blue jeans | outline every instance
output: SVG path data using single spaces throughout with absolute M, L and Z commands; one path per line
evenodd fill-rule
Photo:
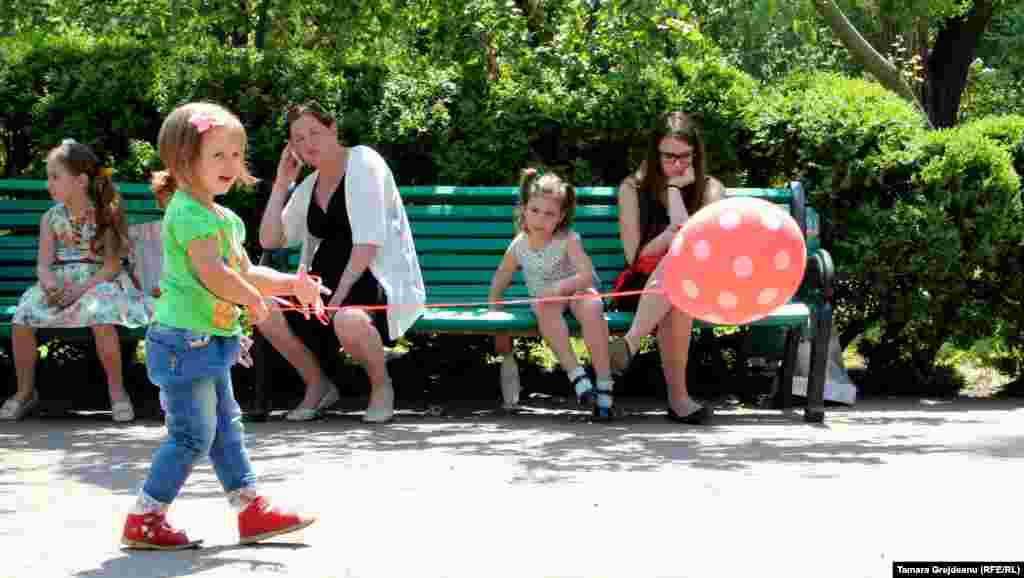
M 142 490 L 150 497 L 165 504 L 171 503 L 178 494 L 195 464 L 204 456 L 209 455 L 219 481 L 227 493 L 255 484 L 255 478 L 245 445 L 241 409 L 234 397 L 230 369 L 239 352 L 239 338 L 221 337 L 154 323 L 149 327 L 146 337 L 147 372 L 150 380 L 160 388 L 161 401 L 165 408 L 168 436 L 155 453 L 151 470 Z

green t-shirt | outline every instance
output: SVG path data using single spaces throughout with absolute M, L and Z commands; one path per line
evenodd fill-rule
M 232 211 L 217 204 L 221 216 L 197 202 L 188 192 L 178 191 L 173 196 L 163 217 L 162 234 L 164 258 L 160 284 L 161 294 L 156 303 L 154 321 L 165 325 L 223 336 L 241 335 L 242 329 L 239 319 L 241 310 L 238 306 L 215 295 L 203 285 L 188 254 L 189 243 L 196 240 L 215 238 L 219 239 L 225 264 L 236 271 L 241 271 L 241 255 L 244 250 L 245 230 L 243 221 Z

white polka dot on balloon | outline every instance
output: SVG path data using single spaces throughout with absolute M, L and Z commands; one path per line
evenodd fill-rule
M 791 263 L 791 259 L 789 253 L 784 250 L 777 252 L 774 258 L 774 263 L 777 271 L 784 271 L 788 269 Z
M 701 240 L 695 243 L 693 252 L 694 258 L 698 261 L 705 261 L 711 256 L 711 245 L 705 240 Z
M 738 303 L 738 298 L 735 293 L 728 291 L 724 291 L 719 294 L 717 302 L 720 307 L 724 310 L 731 310 L 735 309 Z
M 778 295 L 778 289 L 774 288 L 765 288 L 760 291 L 757 298 L 757 303 L 762 306 L 771 304 L 777 299 Z
M 741 221 L 741 216 L 739 212 L 735 211 L 726 211 L 720 216 L 719 221 L 721 228 L 727 231 L 730 231 L 738 227 Z
M 747 256 L 740 256 L 733 260 L 733 271 L 738 278 L 745 279 L 750 278 L 753 273 L 753 260 Z
M 683 289 L 687 296 L 691 299 L 696 299 L 700 294 L 699 288 L 695 282 L 689 279 L 686 279 L 682 281 Z
M 787 211 L 762 199 L 744 198 L 730 198 L 708 205 L 691 216 L 673 242 L 663 269 L 667 296 L 674 306 L 694 317 L 714 325 L 743 325 L 762 318 L 787 302 L 797 289 L 806 267 L 806 245 L 798 224 Z

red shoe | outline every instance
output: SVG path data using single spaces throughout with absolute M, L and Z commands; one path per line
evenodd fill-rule
M 126 521 L 121 542 L 124 547 L 136 549 L 169 550 L 178 550 L 198 547 L 202 540 L 190 541 L 183 531 L 176 530 L 168 524 L 164 513 L 148 513 L 146 514 L 129 514 Z
M 317 518 L 301 516 L 295 513 L 283 511 L 277 508 L 271 507 L 267 500 L 262 496 L 257 498 L 238 514 L 238 520 L 240 539 L 240 544 L 249 544 L 258 542 L 271 537 L 296 531 L 305 528 L 314 522 Z

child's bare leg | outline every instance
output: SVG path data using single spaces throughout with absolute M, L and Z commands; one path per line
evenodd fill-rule
M 542 336 L 555 353 L 563 370 L 570 375 L 574 374 L 579 365 L 576 356 L 571 347 L 569 339 L 570 335 L 567 325 L 563 317 L 565 303 L 536 303 L 533 308 L 538 321 L 538 326 Z
M 574 390 L 577 402 L 584 405 L 588 404 L 593 400 L 590 396 L 593 386 L 583 369 L 579 364 L 569 340 L 570 334 L 563 316 L 565 305 L 564 301 L 557 303 L 539 303 L 534 305 L 534 311 L 537 317 L 540 331 L 545 340 L 554 351 Z
M 500 375 L 502 398 L 506 407 L 511 407 L 518 404 L 521 391 L 518 366 L 514 356 L 514 347 L 512 335 L 497 335 L 494 337 L 495 343 L 495 354 L 502 356 Z
M 122 369 L 122 357 L 118 334 L 116 328 L 112 325 L 99 325 L 91 327 L 95 340 L 97 353 L 106 375 L 107 379 L 109 395 L 112 403 L 126 399 L 127 395 L 124 389 Z
M 29 326 L 14 324 L 12 337 L 17 381 L 17 391 L 14 397 L 22 402 L 28 401 L 33 396 L 36 364 L 37 364 L 38 345 L 35 328 Z
M 609 332 L 607 322 L 604 317 L 604 305 L 599 297 L 591 297 L 572 301 L 570 305 L 573 313 L 580 324 L 584 340 L 590 352 L 597 379 L 610 379 L 611 374 L 609 359 Z
M 604 317 L 604 309 L 602 301 L 596 297 L 574 300 L 571 306 L 574 313 L 581 326 L 584 338 L 590 352 L 596 375 L 596 386 L 594 396 L 594 405 L 595 417 L 599 419 L 611 419 L 613 381 L 611 377 L 609 354 L 609 334 L 607 322 Z

